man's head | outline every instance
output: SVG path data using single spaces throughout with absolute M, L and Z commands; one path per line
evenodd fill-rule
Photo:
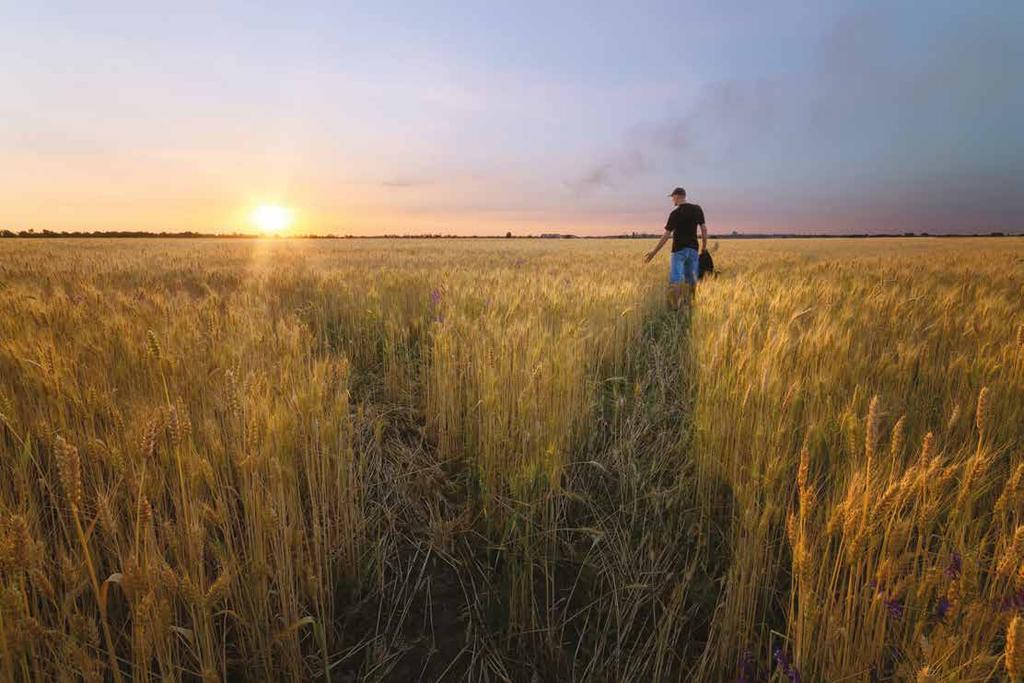
M 684 188 L 680 187 L 676 187 L 670 194 L 669 196 L 676 207 L 686 202 L 686 192 Z

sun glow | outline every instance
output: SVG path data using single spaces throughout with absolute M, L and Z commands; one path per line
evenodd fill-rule
M 250 215 L 250 222 L 261 231 L 266 234 L 274 234 L 285 230 L 291 226 L 294 218 L 294 210 L 278 205 L 262 205 L 254 208 Z

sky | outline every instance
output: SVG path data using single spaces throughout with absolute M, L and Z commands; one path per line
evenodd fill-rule
M 1024 229 L 1024 3 L 1019 0 L 696 2 L 321 2 L 35 3 L 0 1 L 0 229 L 252 231 L 247 217 L 259 204 L 280 204 L 296 211 L 293 231 L 342 234 L 423 233 L 493 234 L 657 232 L 664 226 L 671 188 L 681 184 L 704 209 L 710 232 L 965 232 Z

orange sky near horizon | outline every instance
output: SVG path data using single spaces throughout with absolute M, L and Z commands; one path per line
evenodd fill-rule
M 298 168 L 297 160 L 218 153 L 197 158 L 156 153 L 136 156 L 91 154 L 63 157 L 26 155 L 8 160 L 0 170 L 0 228 L 14 230 L 92 231 L 97 230 L 192 231 L 204 233 L 259 232 L 249 218 L 254 207 L 276 203 L 295 210 L 294 223 L 285 234 L 347 234 L 360 235 L 402 233 L 501 234 L 558 231 L 600 235 L 626 231 L 659 229 L 670 207 L 660 191 L 653 193 L 658 204 L 647 211 L 623 213 L 619 207 L 608 205 L 609 216 L 599 209 L 582 210 L 570 203 L 561 207 L 552 202 L 531 209 L 499 190 L 501 179 L 455 178 L 448 183 L 410 179 L 358 181 L 317 172 L 317 157 L 305 161 L 310 168 Z
M 14 230 L 92 231 L 97 230 L 141 230 L 155 232 L 193 231 L 202 233 L 259 232 L 249 218 L 254 207 L 274 203 L 295 210 L 294 224 L 283 234 L 337 234 L 368 235 L 393 233 L 483 235 L 525 234 L 551 231 L 598 235 L 660 230 L 671 207 L 661 191 L 653 192 L 652 205 L 647 211 L 625 211 L 613 205 L 588 209 L 571 203 L 527 209 L 501 193 L 488 182 L 472 178 L 464 179 L 465 195 L 450 185 L 414 181 L 338 182 L 328 178 L 287 179 L 283 173 L 267 173 L 242 163 L 226 163 L 212 171 L 208 159 L 201 171 L 170 168 L 164 163 L 95 158 L 57 163 L 26 157 L 0 170 L 0 181 L 6 189 L 0 196 L 0 228 Z

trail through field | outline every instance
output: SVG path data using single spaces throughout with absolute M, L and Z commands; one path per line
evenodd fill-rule
M 336 680 L 370 679 L 399 681 L 457 679 L 528 680 L 623 680 L 679 673 L 692 665 L 703 649 L 717 598 L 718 577 L 727 558 L 708 549 L 719 546 L 724 532 L 698 511 L 695 491 L 688 491 L 693 464 L 687 457 L 693 437 L 690 415 L 696 388 L 688 316 L 659 312 L 645 321 L 623 375 L 596 378 L 593 415 L 560 486 L 544 499 L 539 510 L 505 500 L 511 519 L 499 528 L 490 523 L 472 491 L 473 462 L 441 459 L 427 435 L 423 418 L 412 406 L 397 411 L 393 405 L 368 405 L 365 412 L 383 425 L 383 431 L 363 434 L 361 446 L 374 464 L 371 477 L 403 499 L 386 504 L 399 515 L 381 519 L 382 582 L 354 608 L 345 609 L 345 638 L 349 648 L 336 667 Z M 512 591 L 531 591 L 533 630 L 508 629 Z M 620 670 L 594 669 L 594 662 L 617 662 Z M 525 541 L 514 529 L 528 528 L 536 537 Z

